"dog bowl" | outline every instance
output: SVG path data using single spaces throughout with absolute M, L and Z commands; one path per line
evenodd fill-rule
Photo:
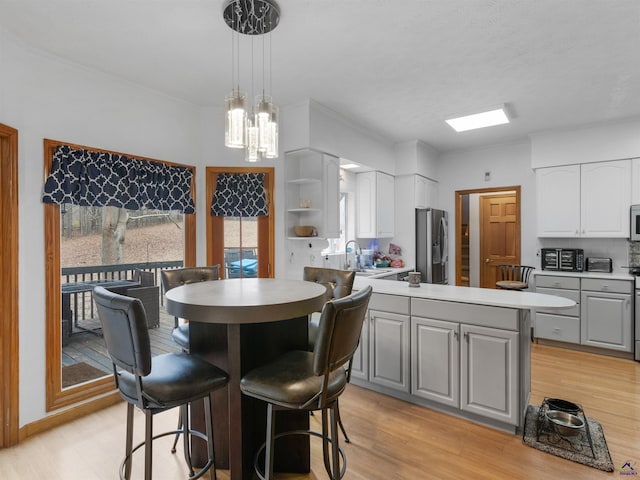
M 578 435 L 584 427 L 584 421 L 579 417 L 571 413 L 555 410 L 547 410 L 546 415 L 547 419 L 551 422 L 559 435 L 569 437 Z
M 550 410 L 554 410 L 571 413 L 575 415 L 580 411 L 580 407 L 576 404 L 572 402 L 566 400 L 554 398 L 547 398 L 546 402 Z

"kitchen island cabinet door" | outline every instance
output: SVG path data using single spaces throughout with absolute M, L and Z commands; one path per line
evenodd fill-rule
M 513 425 L 518 425 L 520 417 L 518 409 L 519 401 L 519 336 L 518 332 L 467 325 L 461 325 L 461 365 L 460 372 L 461 394 L 460 405 L 463 410 Z
M 581 296 L 582 313 L 581 320 L 581 344 L 626 352 L 633 352 L 632 331 L 631 294 L 612 293 L 585 291 L 583 290 Z
M 410 323 L 409 316 L 386 312 L 369 310 L 369 350 L 370 362 L 369 381 L 374 384 L 409 393 L 409 333 Z
M 353 357 L 351 367 L 351 377 L 357 379 L 368 381 L 369 379 L 369 314 L 367 311 L 362 327 L 360 342 L 358 347 Z
M 416 317 L 411 317 L 411 371 L 412 381 L 411 393 L 416 396 L 454 407 L 459 408 L 459 324 L 452 322 Z

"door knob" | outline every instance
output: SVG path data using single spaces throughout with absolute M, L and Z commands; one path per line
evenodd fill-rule
M 488 257 L 486 260 L 485 258 L 485 263 L 489 263 L 490 261 L 490 260 Z

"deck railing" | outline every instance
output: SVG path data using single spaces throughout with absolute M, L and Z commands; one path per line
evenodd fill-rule
M 132 279 L 134 270 L 153 271 L 156 285 L 160 285 L 160 271 L 166 269 L 183 268 L 183 260 L 176 261 L 148 262 L 108 265 L 96 265 L 77 267 L 66 267 L 61 269 L 61 285 L 103 280 L 108 281 L 128 280 Z M 84 320 L 96 317 L 94 310 L 91 291 L 69 293 L 70 298 L 63 302 L 63 310 L 72 306 L 74 310 L 73 315 L 74 325 L 79 320 Z M 160 300 L 162 304 L 163 298 L 161 294 Z

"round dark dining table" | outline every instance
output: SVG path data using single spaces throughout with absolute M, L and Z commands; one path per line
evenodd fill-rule
M 266 404 L 255 399 L 243 396 L 239 386 L 241 377 L 252 369 L 273 360 L 286 351 L 297 349 L 305 351 L 308 347 L 308 314 L 321 310 L 325 300 L 325 287 L 319 284 L 298 280 L 266 278 L 237 278 L 188 284 L 169 290 L 165 295 L 165 307 L 168 314 L 189 320 L 190 353 L 200 355 L 226 371 L 229 375 L 228 387 L 212 394 L 216 463 L 217 468 L 229 469 L 231 480 L 248 480 L 253 478 L 253 457 L 265 438 Z M 300 473 L 308 472 L 310 468 L 308 437 L 292 436 L 279 440 L 281 456 L 276 456 L 276 470 Z M 308 429 L 309 419 L 307 412 L 281 412 L 277 424 L 278 431 Z M 194 465 L 202 464 L 207 460 L 205 443 L 194 437 L 193 442 Z M 202 427 L 204 420 L 201 404 L 192 404 L 192 426 Z

